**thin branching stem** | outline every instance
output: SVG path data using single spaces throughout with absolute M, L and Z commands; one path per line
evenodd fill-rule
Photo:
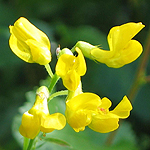
M 49 96 L 51 97 L 48 98 L 48 102 L 55 97 L 64 95 L 68 95 L 68 90 L 64 90 L 56 92 Z
M 145 49 L 142 56 L 138 66 L 137 69 L 133 83 L 130 89 L 128 95 L 127 93 L 129 100 L 133 103 L 134 100 L 138 92 L 143 85 L 147 83 L 146 82 L 150 81 L 150 76 L 147 76 L 146 78 L 146 70 L 149 59 L 150 53 L 150 27 L 149 30 L 146 42 L 144 48 Z M 105 143 L 106 145 L 110 145 L 112 144 L 114 140 L 118 130 L 111 132 L 108 137 Z M 122 124 L 122 121 L 121 122 Z

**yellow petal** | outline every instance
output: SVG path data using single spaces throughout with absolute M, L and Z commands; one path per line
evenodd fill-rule
M 73 70 L 72 67 L 74 66 L 75 60 L 75 56 L 70 55 L 66 54 L 64 54 L 60 56 L 56 65 L 55 71 L 56 69 L 56 74 L 61 77 L 65 76 L 66 75 L 68 71 Z
M 110 49 L 110 51 L 114 51 L 115 53 L 124 48 L 129 41 L 143 28 L 144 28 L 144 26 L 141 22 L 137 23 L 129 22 L 131 23 L 127 23 L 120 26 L 113 27 L 110 31 L 108 35 L 108 42 Z
M 101 102 L 103 103 L 100 105 L 100 109 L 101 108 L 107 109 L 110 108 L 112 104 L 110 100 L 108 98 L 104 97 L 105 98 L 102 98 Z
M 39 118 L 41 118 L 41 116 L 46 115 L 50 114 L 49 113 L 47 101 L 49 94 L 49 92 L 47 88 L 48 87 L 42 86 L 41 87 L 37 89 L 36 94 L 36 98 L 35 102 L 33 106 L 29 111 L 30 114 L 34 115 L 38 115 Z
M 94 115 L 96 116 L 92 116 L 92 121 L 88 126 L 88 127 L 97 132 L 104 133 L 110 132 L 116 130 L 119 126 L 118 121 L 120 120 L 117 118 L 107 118 L 103 119 L 98 115 Z
M 47 46 L 42 43 L 40 43 L 35 40 L 30 39 L 26 41 L 27 45 L 29 46 L 33 62 L 40 64 L 40 65 L 44 65 L 48 64 L 51 60 L 51 55 L 50 51 Z
M 41 131 L 45 133 L 51 132 L 56 129 L 59 130 L 63 129 L 65 127 L 66 123 L 66 119 L 64 115 L 60 113 L 54 113 L 56 114 L 49 115 L 45 117 L 42 117 L 41 122 Z
M 81 51 L 77 46 L 75 49 L 77 51 L 78 55 L 76 58 L 76 67 L 77 65 L 76 69 L 77 73 L 81 76 L 83 76 L 86 72 L 86 63 L 83 55 Z
M 111 51 L 103 50 L 99 48 L 95 48 L 91 50 L 91 54 L 94 60 L 95 60 L 102 63 L 107 63 L 107 62 L 112 60 L 109 60 L 113 57 L 114 53 L 115 52 Z
M 82 131 L 85 129 L 85 125 L 86 127 L 89 123 L 90 125 L 91 119 L 91 113 L 89 111 L 80 109 L 76 111 L 72 110 L 71 108 L 67 106 L 66 111 L 65 113 L 68 124 L 77 132 Z
M 21 59 L 29 63 L 33 63 L 34 61 L 33 62 L 32 58 L 29 46 L 23 42 L 17 40 L 17 38 L 13 35 L 11 35 L 9 41 L 9 45 L 14 54 L 15 54 Z
M 20 17 L 14 24 L 14 25 L 11 31 L 13 35 L 14 34 L 19 40 L 23 40 L 23 41 L 28 39 L 32 39 L 36 40 L 40 43 L 44 43 L 43 44 L 48 46 L 49 50 L 50 48 L 50 43 L 48 38 L 45 33 L 40 30 L 31 23 L 25 18 L 24 17 Z M 20 39 L 21 38 L 23 39 Z
M 141 54 L 143 50 L 142 46 L 138 41 L 134 40 L 130 40 L 124 49 L 120 50 L 120 52 L 116 53 L 112 58 L 108 58 L 104 60 L 105 63 L 108 67 L 119 68 L 136 60 Z
M 22 121 L 21 125 L 19 129 L 20 134 L 24 136 L 25 137 L 32 139 L 34 139 L 38 134 L 40 130 L 40 122 L 38 117 L 34 115 L 30 114 L 27 112 L 25 112 L 22 117 Z
M 122 100 L 114 109 L 115 110 L 110 111 L 110 113 L 112 113 L 118 116 L 118 118 L 127 118 L 130 114 L 131 109 L 132 111 L 132 106 L 130 102 L 126 96 L 124 96 Z
M 68 101 L 67 100 L 66 105 L 70 107 L 71 109 L 76 110 L 82 109 L 93 110 L 97 110 L 97 107 L 101 105 L 102 102 L 101 101 L 100 97 L 97 95 L 93 93 L 83 93 L 81 94 L 80 94 L 74 97 Z
M 121 53 L 120 62 L 121 65 L 127 64 L 132 62 L 138 58 L 141 54 L 143 50 L 142 46 L 139 42 L 135 40 L 131 40 L 126 46 L 120 53 Z
M 69 90 L 71 91 L 75 91 L 79 85 L 80 81 L 80 77 L 75 70 L 73 70 L 69 71 L 63 78 L 62 76 L 64 86 Z
M 68 91 L 67 101 L 68 101 L 74 97 L 82 93 L 83 93 L 82 90 L 82 85 L 81 80 L 79 84 L 79 85 L 75 91 Z

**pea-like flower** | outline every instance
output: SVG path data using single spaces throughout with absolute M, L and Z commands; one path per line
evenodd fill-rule
M 126 96 L 124 96 L 122 100 L 114 109 L 115 110 L 109 111 L 109 109 L 111 105 L 111 101 L 107 98 L 105 97 L 101 100 L 102 104 L 101 105 L 97 107 L 97 111 L 93 112 L 92 115 L 92 120 L 88 127 L 97 132 L 104 133 L 110 132 L 116 130 L 119 126 L 118 121 L 119 123 L 119 119 L 123 119 L 127 118 L 130 114 L 131 109 L 132 111 L 132 106 L 130 102 Z
M 109 110 L 110 105 L 111 107 L 111 102 L 108 98 L 104 98 L 101 100 L 99 96 L 95 94 L 91 93 L 82 93 L 78 95 L 69 100 L 66 101 L 66 111 L 65 113 L 67 121 L 72 128 L 77 132 L 82 131 L 86 128 L 84 127 L 87 126 L 93 130 L 97 132 L 106 133 L 106 132 L 110 132 L 117 129 L 119 126 L 118 122 L 121 117 L 123 119 L 128 117 L 132 108 L 132 106 L 130 102 L 126 96 L 124 96 L 123 100 L 118 104 L 114 110 L 110 111 Z
M 142 22 L 137 23 L 129 22 L 131 23 L 127 23 L 120 26 L 116 26 L 112 28 L 111 29 L 109 33 L 107 38 L 110 50 L 103 50 L 96 46 L 94 46 L 86 42 L 81 41 L 77 42 L 76 46 L 80 48 L 84 55 L 85 56 L 91 59 L 105 64 L 109 67 L 115 68 L 119 68 L 136 60 L 141 54 L 143 50 L 142 45 L 136 40 L 132 40 L 133 37 L 141 30 L 146 26 L 141 23 Z
M 58 62 L 57 62 L 55 70 L 56 70 L 56 74 L 61 77 L 64 85 L 67 89 L 71 91 L 75 91 L 79 85 L 80 81 L 80 76 L 83 76 L 86 72 L 86 65 L 84 57 L 81 51 L 77 46 L 76 48 L 77 56 L 76 56 L 69 54 L 63 54 L 58 58 Z
M 66 101 L 66 112 L 65 110 L 66 119 L 68 123 L 76 132 L 82 131 L 86 128 L 84 127 L 87 126 L 91 123 L 92 119 L 92 112 L 94 112 L 98 109 L 96 108 L 101 105 L 101 101 L 99 97 L 95 94 L 91 93 L 83 93 L 76 96 L 71 99 Z
M 37 63 L 41 65 L 45 65 L 49 63 L 51 61 L 50 42 L 46 34 L 37 28 L 32 24 L 25 18 L 24 17 L 20 17 L 14 24 L 14 26 L 9 26 L 11 35 L 10 34 L 9 44 L 12 51 L 21 59 L 29 63 Z
M 28 111 L 24 113 L 22 117 L 22 121 L 21 125 L 19 129 L 19 131 L 23 136 L 28 138 L 33 139 L 37 136 L 40 131 L 47 133 L 51 132 L 56 129 L 56 130 L 60 130 L 63 129 L 66 123 L 66 119 L 64 115 L 60 113 L 49 114 L 49 112 L 47 103 L 47 99 L 49 96 L 49 92 L 48 90 L 44 85 L 37 90 L 36 100 L 32 108 Z

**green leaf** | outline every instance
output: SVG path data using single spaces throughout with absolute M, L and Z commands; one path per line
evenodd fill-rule
M 58 139 L 54 138 L 43 138 L 44 140 L 52 143 L 60 145 L 66 147 L 71 147 L 70 144 L 69 144 L 63 140 Z

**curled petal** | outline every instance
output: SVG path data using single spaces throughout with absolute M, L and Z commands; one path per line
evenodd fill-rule
M 83 76 L 86 72 L 86 63 L 83 55 L 81 51 L 77 46 L 75 49 L 77 51 L 78 55 L 76 59 L 76 72 L 81 76 Z
M 51 54 L 48 48 L 49 47 L 47 47 L 42 43 L 40 43 L 35 40 L 30 39 L 26 41 L 27 45 L 29 46 L 33 62 L 37 63 L 41 65 L 44 65 L 49 63 L 51 59 Z
M 69 108 L 66 108 L 66 113 L 65 113 L 68 124 L 77 132 L 82 131 L 85 129 L 85 126 L 89 125 L 91 121 L 91 115 L 89 111 L 87 110 L 88 111 L 84 110 L 80 110 L 74 111 Z
M 82 131 L 85 129 L 85 126 L 89 125 L 91 121 L 91 114 L 92 112 L 97 110 L 97 108 L 101 103 L 100 97 L 95 94 L 91 93 L 83 93 L 76 96 L 69 100 L 67 100 L 66 105 L 66 111 L 65 113 L 67 121 L 72 128 L 77 132 Z
M 110 111 L 110 113 L 112 113 L 118 116 L 118 118 L 127 118 L 130 114 L 131 109 L 132 111 L 132 107 L 131 103 L 125 95 L 122 100 L 114 109 L 115 110 Z
M 51 132 L 56 129 L 59 130 L 63 129 L 65 127 L 66 123 L 66 119 L 64 115 L 60 113 L 54 113 L 56 114 L 49 115 L 41 119 L 41 131 L 45 133 Z
M 35 61 L 32 60 L 32 56 L 31 55 L 29 46 L 23 42 L 17 40 L 17 38 L 13 35 L 11 35 L 9 39 L 9 45 L 12 51 L 21 59 L 29 63 L 33 63 Z
M 38 116 L 33 115 L 28 113 L 29 112 L 25 112 L 22 117 L 22 121 L 21 125 L 19 129 L 20 134 L 25 137 L 32 139 L 34 139 L 38 134 L 40 130 L 40 121 L 38 117 Z
M 127 45 L 123 48 L 125 49 L 119 50 L 121 51 L 115 54 L 114 55 L 113 51 L 106 51 L 98 49 L 98 48 L 93 50 L 92 53 L 92 54 L 95 58 L 97 61 L 105 63 L 108 67 L 118 68 L 124 66 L 126 64 L 128 64 L 136 60 L 141 54 L 143 50 L 142 46 L 139 42 L 135 40 L 130 40 L 132 41 L 129 41 Z
M 116 130 L 119 126 L 118 121 L 119 123 L 119 119 L 117 118 L 104 118 L 102 119 L 100 115 L 96 115 L 92 117 L 92 121 L 88 126 L 88 127 L 97 132 L 104 133 L 110 132 Z
M 66 105 L 70 107 L 72 109 L 76 111 L 77 110 L 82 109 L 93 110 L 97 110 L 97 108 L 100 104 L 101 106 L 101 100 L 99 96 L 95 94 L 91 93 L 84 93 L 80 94 L 74 97 L 68 101 L 67 100 Z
M 64 54 L 59 57 L 59 58 L 55 69 L 58 76 L 62 77 L 66 75 L 69 70 L 72 70 L 73 65 L 74 67 L 75 60 L 75 56 L 70 55 L 66 54 Z
M 69 71 L 63 78 L 62 76 L 64 86 L 69 90 L 71 91 L 75 91 L 79 85 L 80 81 L 80 77 L 75 70 L 73 70 Z
M 108 109 L 110 108 L 112 104 L 110 100 L 108 98 L 104 97 L 104 99 L 103 97 L 101 101 L 102 103 L 100 106 L 101 108 Z
M 120 61 L 120 66 L 126 64 L 130 63 L 136 60 L 141 54 L 143 50 L 142 46 L 139 42 L 135 40 L 131 40 L 124 48 L 120 53 L 121 53 L 121 55 L 120 59 L 118 63 L 118 65 Z
M 141 23 L 142 22 L 137 23 L 129 22 L 131 23 L 127 23 L 120 26 L 118 26 L 111 28 L 111 29 L 108 35 L 107 40 L 108 38 L 108 42 L 110 49 L 110 51 L 114 51 L 114 53 L 118 52 L 125 47 L 128 42 L 141 30 L 146 26 Z

